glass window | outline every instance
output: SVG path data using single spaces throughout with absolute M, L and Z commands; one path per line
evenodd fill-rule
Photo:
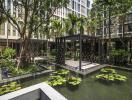
M 90 1 L 88 0 L 87 1 L 87 7 L 91 6 L 90 5 Z
M 128 24 L 128 32 L 132 32 L 132 24 Z
M 80 4 L 78 4 L 78 12 L 80 12 Z
M 122 25 L 119 25 L 119 33 L 122 33 Z
M 13 28 L 13 36 L 16 36 L 16 30 L 17 29 Z
M 72 2 L 72 9 L 74 9 L 74 0 Z
M 8 0 L 7 3 L 7 9 L 10 10 L 11 8 L 11 0 Z

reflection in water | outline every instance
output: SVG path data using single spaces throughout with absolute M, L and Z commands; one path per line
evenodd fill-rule
M 58 91 L 67 98 L 69 99 L 67 100 L 132 100 L 131 98 L 132 94 L 132 72 L 129 72 L 118 70 L 118 73 L 124 75 L 128 77 L 127 82 L 120 84 L 115 84 L 107 85 L 100 83 L 94 79 L 95 74 L 90 75 L 87 77 L 83 78 L 82 82 L 77 90 L 72 90 L 66 87 L 64 87 L 56 89 Z M 45 82 L 43 81 L 47 80 L 47 76 L 45 77 L 43 77 L 31 80 L 32 81 L 28 81 L 22 84 L 24 88 L 25 87 L 30 86 L 30 85 L 35 84 L 42 82 Z

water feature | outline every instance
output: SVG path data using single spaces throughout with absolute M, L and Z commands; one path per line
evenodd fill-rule
M 114 83 L 109 85 L 103 84 L 97 81 L 96 81 L 94 77 L 97 73 L 92 74 L 82 79 L 82 82 L 77 90 L 70 90 L 66 87 L 58 88 L 55 89 L 58 91 L 67 98 L 69 99 L 67 100 L 132 100 L 131 98 L 132 94 L 132 72 L 123 71 L 121 70 L 117 70 L 118 73 L 124 75 L 128 77 L 126 78 L 128 78 L 126 82 L 121 84 L 116 84 Z M 47 81 L 48 76 L 44 76 L 46 77 L 36 78 L 38 79 L 33 79 L 33 80 L 22 83 L 23 87 L 26 87 L 31 85 L 34 84 L 45 81 L 46 79 Z

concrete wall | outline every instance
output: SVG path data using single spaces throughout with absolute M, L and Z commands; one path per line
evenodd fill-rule
M 50 86 L 47 84 L 43 82 L 44 83 L 40 83 L 26 88 L 10 93 L 6 94 L 2 96 L 0 96 L 0 100 L 67 100 L 67 99 L 54 89 Z

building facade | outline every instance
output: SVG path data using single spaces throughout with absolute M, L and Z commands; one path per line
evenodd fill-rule
M 68 4 L 67 8 L 64 8 L 64 7 L 57 10 L 54 15 L 57 17 L 62 18 L 62 19 L 67 17 L 68 15 L 68 13 L 73 13 L 77 15 L 78 17 L 82 16 L 87 17 L 89 10 L 90 5 L 90 1 L 88 0 L 69 0 L 69 4 Z
M 121 16 L 117 17 L 111 17 L 111 21 L 110 25 L 111 29 L 110 27 L 111 37 L 115 38 L 118 37 L 122 37 L 123 35 L 123 26 L 124 28 L 124 37 L 132 37 L 132 11 L 131 11 L 127 13 L 126 12 L 124 23 L 124 27 L 122 24 L 122 17 Z M 99 36 L 108 37 L 109 36 L 108 27 L 109 22 L 107 18 L 104 23 L 103 21 L 101 26 L 100 24 L 100 27 L 97 28 L 96 35 Z
M 59 19 L 66 18 L 68 14 L 69 13 L 73 13 L 77 15 L 78 16 L 83 16 L 87 17 L 89 9 L 90 4 L 89 0 L 70 0 L 69 4 L 67 8 L 63 8 L 57 9 L 57 10 L 54 15 L 56 17 L 61 18 Z M 14 27 L 7 21 L 8 22 L 3 23 L 0 27 L 0 39 L 18 39 L 20 38 L 18 33 Z M 5 7 L 6 5 L 7 9 L 10 9 L 10 14 L 15 17 L 19 20 L 21 21 L 22 19 L 22 9 L 20 8 L 21 9 L 16 9 L 13 5 L 13 0 L 5 0 Z M 33 38 L 35 38 L 34 35 Z
M 67 17 L 68 13 L 73 13 L 77 15 L 78 17 L 83 16 L 87 17 L 89 9 L 90 3 L 90 1 L 88 0 L 69 0 L 69 4 L 68 4 L 67 8 L 62 7 L 64 8 L 57 9 L 54 15 L 55 18 L 64 19 Z M 0 26 L 0 48 L 3 48 L 7 46 L 10 46 L 14 48 L 20 48 L 20 44 L 19 46 L 20 40 L 19 42 L 20 37 L 19 34 L 13 25 L 12 25 L 7 21 L 1 25 Z M 13 4 L 13 0 L 5 0 L 5 6 L 9 11 L 10 9 L 10 14 L 15 17 L 18 21 L 22 22 L 24 18 L 23 17 L 23 9 L 20 7 L 16 8 Z M 38 40 L 42 41 L 46 39 L 40 35 L 38 36 L 33 35 L 32 38 L 33 39 L 40 39 Z

